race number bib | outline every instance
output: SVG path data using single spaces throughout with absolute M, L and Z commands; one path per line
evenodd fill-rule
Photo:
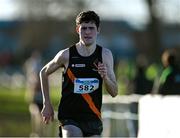
M 76 78 L 74 81 L 74 93 L 82 94 L 89 93 L 93 92 L 94 91 L 99 88 L 99 80 L 96 78 Z

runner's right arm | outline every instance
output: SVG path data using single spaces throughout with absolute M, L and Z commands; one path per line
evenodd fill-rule
M 42 90 L 43 100 L 43 108 L 41 114 L 42 112 L 43 122 L 45 122 L 46 124 L 50 121 L 48 120 L 53 120 L 54 114 L 53 108 L 50 100 L 49 91 L 49 87 L 48 76 L 54 72 L 61 67 L 66 67 L 69 55 L 68 57 L 68 50 L 63 50 L 59 52 L 49 63 L 44 66 L 40 72 L 41 89 Z

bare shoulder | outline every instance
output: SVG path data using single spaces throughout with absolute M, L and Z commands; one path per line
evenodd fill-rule
M 66 58 L 68 57 L 69 53 L 69 48 L 65 48 L 67 49 L 60 50 L 55 57 L 58 58 L 60 57 L 61 59 L 61 57 Z
M 67 49 L 60 50 L 54 58 L 53 61 L 54 59 L 54 63 L 55 62 L 62 65 L 62 64 L 66 64 L 68 62 L 69 58 L 69 48 L 65 48 Z
M 109 60 L 108 61 L 113 59 L 112 53 L 110 49 L 106 48 L 103 47 L 102 50 L 102 55 L 103 61 Z

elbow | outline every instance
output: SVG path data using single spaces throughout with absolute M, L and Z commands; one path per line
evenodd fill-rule
M 118 90 L 116 86 L 116 89 L 112 92 L 111 96 L 114 97 L 116 97 L 118 94 Z
M 44 73 L 44 70 L 43 69 L 39 72 L 39 76 L 41 79 Z
M 118 94 L 118 89 L 116 85 L 111 87 L 106 87 L 107 92 L 113 97 L 116 97 Z
M 39 73 L 39 75 L 40 79 L 46 77 L 47 75 L 45 67 L 44 69 L 43 67 Z
M 118 95 L 117 91 L 112 94 L 111 95 L 113 98 L 117 96 Z

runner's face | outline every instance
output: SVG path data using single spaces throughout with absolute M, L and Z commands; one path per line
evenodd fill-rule
M 90 22 L 88 23 L 82 23 L 79 25 L 78 25 L 76 29 L 78 34 L 79 34 L 80 41 L 85 45 L 87 46 L 91 45 L 96 42 L 97 36 L 97 35 L 99 32 L 95 24 L 95 23 Z

